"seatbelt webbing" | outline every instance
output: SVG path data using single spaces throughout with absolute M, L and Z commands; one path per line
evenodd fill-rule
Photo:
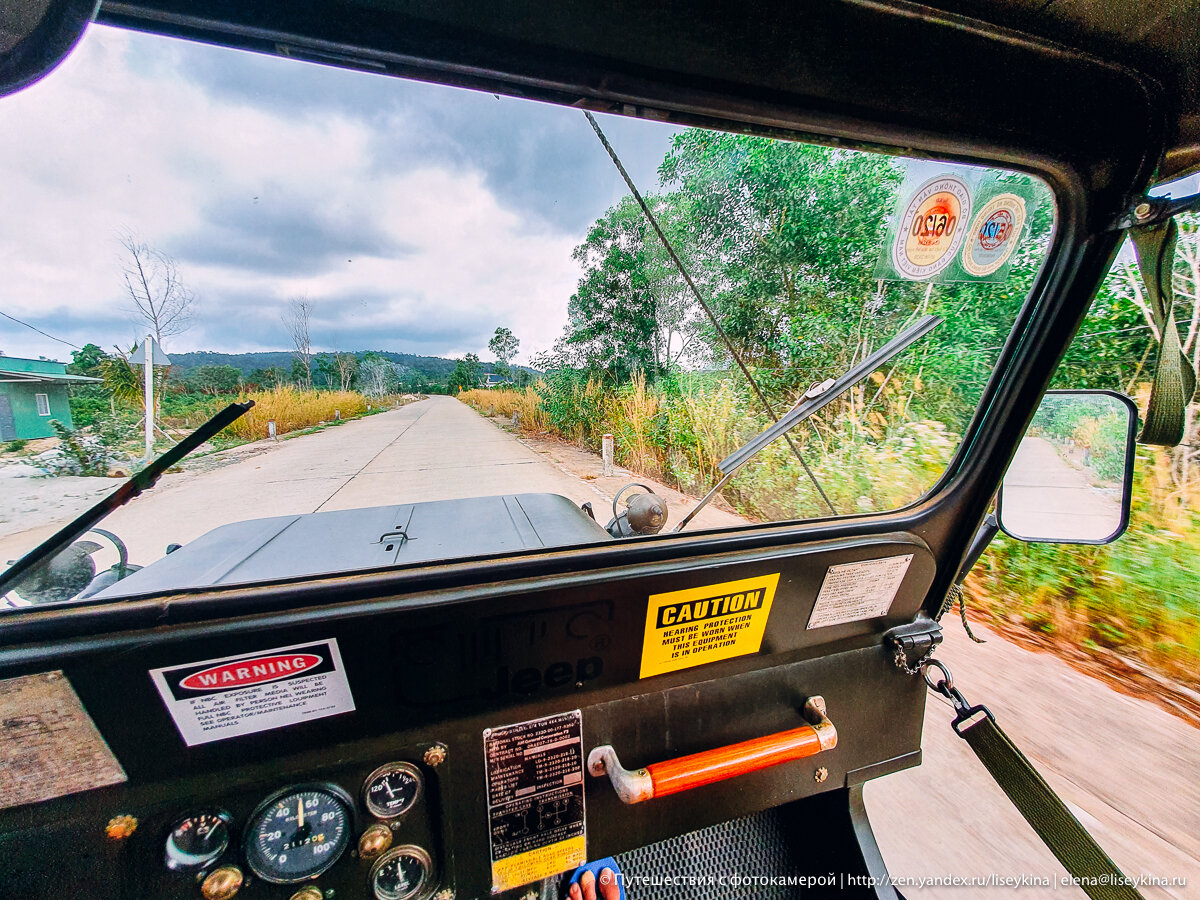
M 1142 900 L 1142 896 L 1125 878 L 1123 874 L 987 712 L 979 707 L 976 721 L 955 727 L 1021 814 L 1068 872 L 1078 879 L 1078 886 L 1093 900 Z
M 1196 385 L 1195 373 L 1182 350 L 1173 310 L 1174 300 L 1172 283 L 1177 231 L 1174 219 L 1168 219 L 1164 222 L 1130 229 L 1130 234 L 1138 259 L 1141 276 L 1146 287 L 1146 297 L 1154 324 L 1160 336 L 1157 367 L 1146 411 L 1144 427 L 1138 441 L 1143 444 L 1176 446 L 1185 438 L 1186 408 L 1194 393 Z

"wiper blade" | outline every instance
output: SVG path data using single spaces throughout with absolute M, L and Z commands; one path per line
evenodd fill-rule
M 900 333 L 882 347 L 865 358 L 839 377 L 805 394 L 795 406 L 757 436 L 720 462 L 717 467 L 724 477 L 718 483 L 689 513 L 673 530 L 678 533 L 703 508 L 721 487 L 731 479 L 736 472 L 766 446 L 800 422 L 817 412 L 867 377 L 875 370 L 942 323 L 942 319 L 935 315 L 928 315 Z
M 153 486 L 162 474 L 216 434 L 254 407 L 254 401 L 230 404 L 107 496 L 18 560 L 9 568 L 0 574 L 0 598 L 19 585 L 21 579 L 40 563 L 60 553 L 110 513 Z

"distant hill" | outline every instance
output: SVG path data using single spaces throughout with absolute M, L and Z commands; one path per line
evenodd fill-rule
M 171 352 L 170 358 L 179 375 L 185 375 L 190 369 L 203 365 L 228 365 L 238 369 L 245 378 L 256 370 L 277 367 L 289 370 L 292 364 L 293 353 L 289 351 L 267 351 L 233 354 L 210 351 L 196 351 L 181 353 Z M 381 351 L 374 351 L 413 372 L 433 378 L 446 378 L 454 368 L 456 361 L 451 359 Z M 360 358 L 370 351 L 362 351 L 354 354 Z
M 193 368 L 204 365 L 227 365 L 238 369 L 244 378 L 257 371 L 277 367 L 290 371 L 293 359 L 292 351 L 265 351 L 235 354 L 212 351 L 172 352 L 169 355 L 176 377 L 183 377 Z M 361 359 L 367 352 L 374 352 L 400 366 L 405 376 L 420 375 L 433 380 L 446 379 L 455 368 L 457 360 L 438 357 L 383 351 L 359 351 L 353 354 Z M 496 362 L 482 361 L 481 367 L 484 372 L 492 372 Z M 541 374 L 535 369 L 514 365 L 514 369 L 524 368 L 532 374 Z

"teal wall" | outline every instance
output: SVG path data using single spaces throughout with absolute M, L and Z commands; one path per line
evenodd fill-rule
M 69 427 L 73 427 L 70 410 L 68 389 L 66 385 L 49 383 L 11 383 L 0 383 L 0 394 L 8 395 L 15 421 L 17 439 L 33 439 L 56 436 L 49 423 L 52 418 Z M 50 416 L 38 416 L 36 398 L 37 393 L 47 394 L 50 410 Z M 0 365 L 7 366 L 12 360 L 1 358 Z

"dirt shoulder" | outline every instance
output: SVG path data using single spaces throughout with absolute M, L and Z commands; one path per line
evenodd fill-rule
M 590 484 L 605 497 L 614 497 L 621 488 L 631 482 L 643 483 L 668 502 L 669 514 L 666 530 L 670 530 L 697 505 L 698 499 L 654 480 L 616 465 L 611 476 L 604 476 L 602 460 L 600 456 L 576 445 L 548 435 L 531 435 L 522 433 L 501 416 L 485 417 L 499 428 L 511 434 L 527 447 L 557 466 L 561 470 Z M 705 507 L 703 512 L 687 530 L 692 531 L 710 528 L 726 528 L 755 524 L 755 520 L 735 513 L 722 498 L 717 497 Z M 604 525 L 612 516 L 611 504 L 596 508 L 596 518 Z

